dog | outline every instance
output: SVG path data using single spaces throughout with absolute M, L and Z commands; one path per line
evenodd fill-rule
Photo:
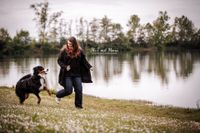
M 37 103 L 40 104 L 41 100 L 39 94 L 42 90 L 46 90 L 47 91 L 49 95 L 51 95 L 50 91 L 49 91 L 47 83 L 46 76 L 48 69 L 45 70 L 44 67 L 40 66 L 37 66 L 33 68 L 33 76 L 32 74 L 28 74 L 24 76 L 17 82 L 15 91 L 17 96 L 19 97 L 20 104 L 23 104 L 26 99 L 28 98 L 30 93 L 32 93 L 36 95 L 38 99 Z

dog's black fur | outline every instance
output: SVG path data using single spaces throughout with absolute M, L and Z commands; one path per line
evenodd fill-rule
M 17 82 L 16 87 L 16 94 L 19 98 L 20 102 L 20 104 L 24 104 L 23 103 L 28 97 L 30 93 L 32 93 L 36 95 L 38 99 L 38 102 L 36 103 L 40 104 L 41 99 L 39 95 L 40 91 L 42 90 L 46 90 L 50 96 L 50 92 L 46 85 L 47 80 L 46 82 L 45 78 L 41 77 L 40 74 L 41 72 L 45 72 L 43 67 L 41 66 L 37 66 L 33 68 L 33 75 L 29 74 L 24 76 Z M 41 81 L 42 79 L 42 83 Z

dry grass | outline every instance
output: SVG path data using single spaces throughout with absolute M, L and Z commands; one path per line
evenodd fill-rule
M 59 105 L 54 101 L 55 97 L 53 94 L 51 97 L 46 94 L 46 91 L 41 93 L 42 100 L 40 105 L 37 105 L 37 99 L 34 95 L 30 95 L 29 99 L 25 101 L 24 105 L 19 105 L 18 97 L 16 97 L 14 89 L 4 87 L 0 87 L 0 132 L 49 132 L 47 133 L 56 132 L 124 132 L 200 132 L 200 111 L 193 109 L 185 109 L 169 107 L 160 107 L 151 105 L 149 102 L 137 101 L 109 100 L 84 95 L 84 109 L 80 110 L 74 107 L 74 95 L 62 99 Z

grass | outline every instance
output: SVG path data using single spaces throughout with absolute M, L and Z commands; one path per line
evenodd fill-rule
M 98 98 L 90 96 L 84 95 L 84 109 L 81 110 L 74 107 L 74 95 L 67 97 L 63 98 L 59 105 L 55 101 L 55 95 L 48 96 L 46 92 L 41 92 L 40 95 L 42 99 L 41 104 L 37 106 L 37 99 L 34 95 L 30 95 L 28 99 L 25 101 L 24 105 L 20 105 L 17 97 L 13 88 L 0 87 L 0 132 L 34 132 L 32 133 L 43 132 L 53 133 L 57 132 L 61 133 L 68 132 L 182 132 L 200 132 L 200 110 L 194 109 L 187 109 L 164 106 L 153 106 L 150 102 L 138 101 L 112 100 Z

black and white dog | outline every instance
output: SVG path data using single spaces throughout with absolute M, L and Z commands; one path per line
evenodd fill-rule
M 16 87 L 16 94 L 19 98 L 21 104 L 28 98 L 30 93 L 32 93 L 36 95 L 38 99 L 38 102 L 36 103 L 40 104 L 41 99 L 39 95 L 40 91 L 45 90 L 47 91 L 49 95 L 51 95 L 50 91 L 49 91 L 47 83 L 46 76 L 48 69 L 45 69 L 41 66 L 37 66 L 33 68 L 33 74 L 34 75 L 30 74 L 24 76 L 17 82 Z

